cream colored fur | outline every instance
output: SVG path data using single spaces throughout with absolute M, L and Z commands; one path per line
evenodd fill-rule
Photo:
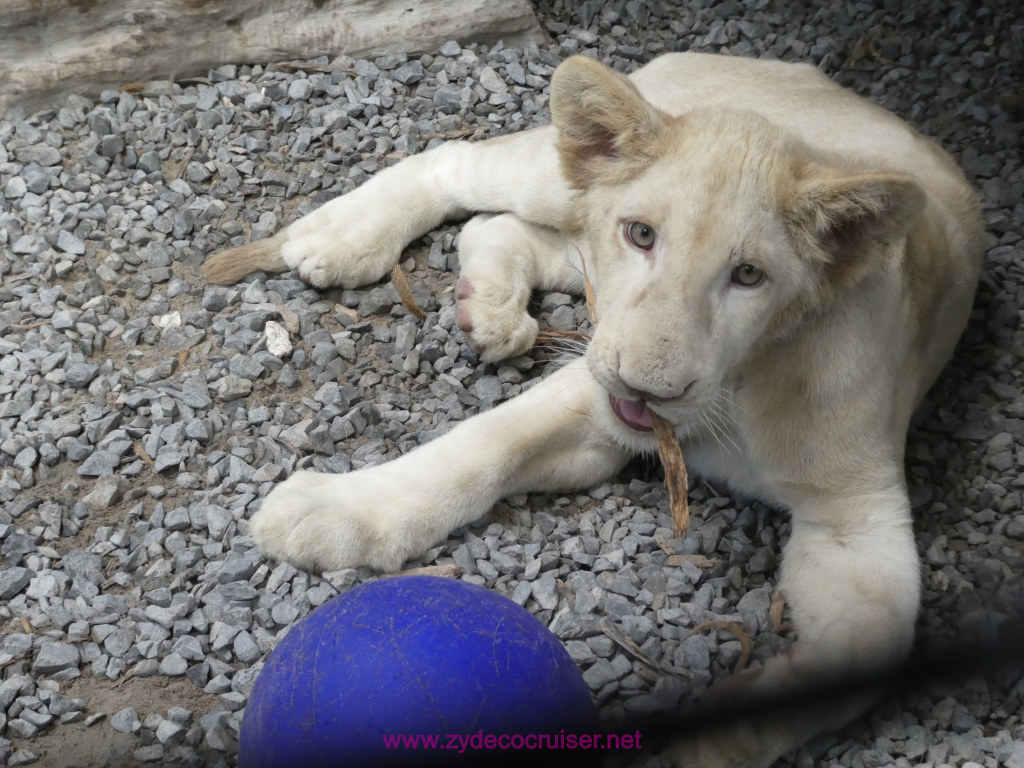
M 525 309 L 533 287 L 581 292 L 581 256 L 596 290 L 599 322 L 586 354 L 513 400 L 463 423 L 446 435 L 389 463 L 337 477 L 299 471 L 272 491 L 251 523 L 254 537 L 266 554 L 312 570 L 364 565 L 390 571 L 485 513 L 501 497 L 522 491 L 584 487 L 616 472 L 635 452 L 655 450 L 654 438 L 617 418 L 611 398 L 643 404 L 676 425 L 691 472 L 791 510 L 793 525 L 779 577 L 800 638 L 793 649 L 739 684 L 751 690 L 786 690 L 833 670 L 854 671 L 899 658 L 910 647 L 918 605 L 919 573 L 901 460 L 911 412 L 947 360 L 967 319 L 981 260 L 981 225 L 971 190 L 948 156 L 897 118 L 840 88 L 809 66 L 692 54 L 671 54 L 625 78 L 588 59 L 574 58 L 558 69 L 552 85 L 553 126 L 478 144 L 452 144 L 412 157 L 296 222 L 271 241 L 222 253 L 208 262 L 211 279 L 234 281 L 253 268 L 293 268 L 315 285 L 359 286 L 387 274 L 408 242 L 449 217 L 487 211 L 467 225 L 460 243 L 459 324 L 490 361 L 522 352 L 532 344 L 538 328 Z M 820 730 L 839 726 L 867 705 L 867 700 L 765 719 L 675 745 L 671 753 L 684 766 L 764 766 Z M 629 241 L 631 221 L 655 233 L 649 250 Z M 766 278 L 753 288 L 735 284 L 737 271 Z

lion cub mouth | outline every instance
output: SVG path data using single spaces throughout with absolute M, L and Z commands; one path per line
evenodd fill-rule
M 643 401 L 636 401 L 628 400 L 609 395 L 609 399 L 612 410 L 621 421 L 632 429 L 640 431 L 653 431 L 653 424 L 646 405 Z

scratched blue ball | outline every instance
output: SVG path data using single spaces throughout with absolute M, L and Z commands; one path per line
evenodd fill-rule
M 470 735 L 581 732 L 590 731 L 597 721 L 588 688 L 561 642 L 523 607 L 489 590 L 460 581 L 428 576 L 407 576 L 380 580 L 359 586 L 328 601 L 291 629 L 271 654 L 255 682 L 241 723 L 239 759 L 241 768 L 276 768 L 280 766 L 363 766 L 444 762 L 445 751 L 434 751 L 429 759 L 422 749 L 387 750 L 384 736 L 440 734 L 445 742 L 450 734 Z

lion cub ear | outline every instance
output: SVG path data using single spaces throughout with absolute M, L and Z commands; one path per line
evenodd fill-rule
M 584 189 L 596 183 L 618 183 L 629 179 L 654 159 L 660 151 L 660 141 L 671 118 L 648 103 L 628 78 L 585 56 L 573 56 L 560 65 L 552 77 L 551 106 L 553 121 L 559 133 L 558 148 L 564 173 L 573 187 Z
M 786 207 L 785 214 L 805 253 L 815 260 L 826 263 L 826 274 L 834 284 L 856 282 L 884 250 L 904 239 L 922 211 L 925 200 L 924 191 L 911 177 L 895 173 L 848 174 L 838 170 L 814 165 L 803 172 Z

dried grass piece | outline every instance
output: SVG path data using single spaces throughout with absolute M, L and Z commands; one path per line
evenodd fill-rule
M 655 542 L 664 553 L 670 557 L 674 556 L 678 556 L 675 549 L 668 540 L 661 534 L 655 534 L 654 538 Z
M 712 558 L 697 554 L 690 555 L 680 554 L 675 554 L 666 558 L 665 565 L 672 567 L 677 567 L 689 562 L 701 569 L 711 568 L 722 562 L 718 559 Z
M 671 512 L 677 531 L 681 535 L 685 534 L 689 524 L 688 483 L 688 475 L 679 440 L 672 425 L 655 413 L 648 411 L 658 442 L 658 450 L 665 472 L 665 484 L 668 492 Z
M 155 461 L 142 446 L 140 443 L 133 443 L 133 453 L 140 459 L 148 465 L 151 469 L 155 471 Z
M 392 271 L 391 280 L 398 293 L 404 307 L 417 318 L 421 320 L 425 318 L 425 313 L 415 300 L 413 293 L 406 277 L 400 265 L 396 265 Z
M 296 312 L 286 305 L 280 303 L 275 305 L 284 326 L 290 333 L 295 334 L 299 333 L 300 329 L 300 321 Z
M 172 376 L 181 366 L 188 358 L 189 354 L 188 349 L 183 349 L 179 351 L 179 352 L 174 365 L 171 371 Z
M 486 136 L 486 130 L 479 127 L 475 128 L 469 128 L 457 129 L 452 131 L 422 135 L 421 140 L 425 142 L 429 141 L 433 139 L 452 140 L 462 139 L 468 137 L 470 141 L 478 141 Z
M 126 674 L 122 675 L 120 679 L 115 683 L 114 687 L 117 688 L 131 680 L 135 677 L 134 670 L 129 670 Z
M 189 147 L 183 158 L 178 164 L 175 170 L 171 174 L 171 180 L 179 180 L 183 178 L 186 172 L 187 168 L 193 157 L 195 152 L 195 147 Z
M 627 653 L 651 669 L 683 680 L 691 680 L 693 675 L 689 670 L 681 670 L 658 663 L 652 659 L 627 635 L 607 617 L 602 617 L 598 622 L 598 626 L 603 633 Z
M 778 634 L 783 634 L 789 630 L 790 626 L 783 621 L 785 605 L 784 594 L 779 591 L 773 591 L 770 598 L 769 613 L 773 633 Z
M 735 622 L 717 621 L 711 621 L 696 626 L 693 631 L 696 632 L 708 630 L 723 630 L 731 633 L 738 639 L 741 645 L 741 652 L 733 671 L 734 673 L 745 669 L 749 662 L 753 647 L 753 640 L 743 629 L 741 625 Z
M 405 570 L 395 573 L 387 574 L 383 574 L 383 578 L 414 575 L 427 575 L 439 577 L 456 579 L 462 576 L 463 570 L 460 566 L 453 564 L 437 565 L 419 567 Z
M 52 323 L 52 319 L 49 318 L 33 322 L 29 324 L 15 325 L 10 327 L 17 330 L 30 330 L 44 326 Z

